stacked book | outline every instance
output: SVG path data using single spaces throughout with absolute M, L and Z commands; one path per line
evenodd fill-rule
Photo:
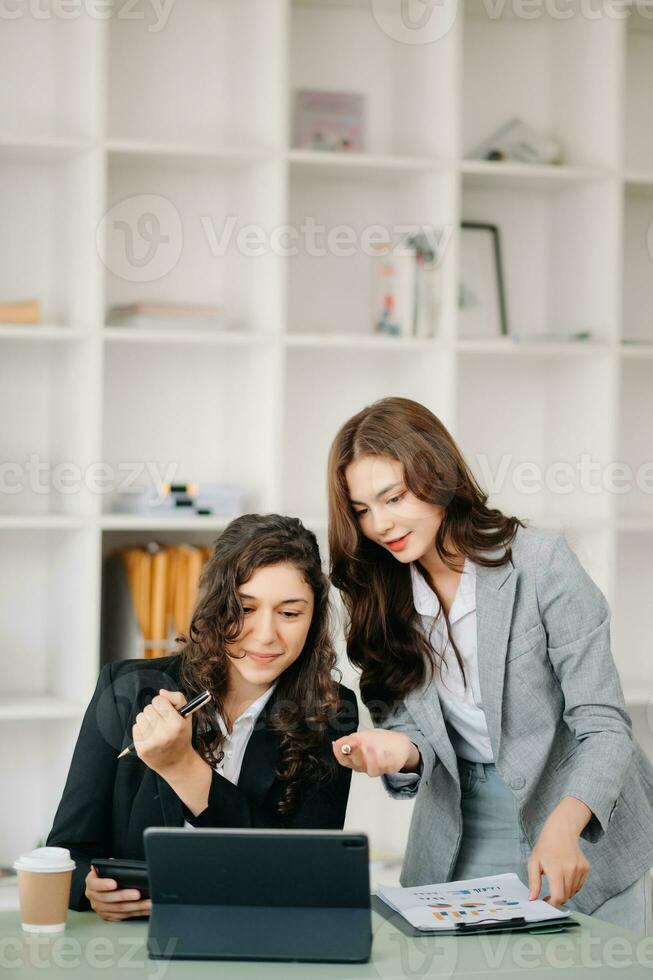
M 109 307 L 107 314 L 107 325 L 147 329 L 219 329 L 224 327 L 224 320 L 220 308 L 208 306 L 147 302 L 139 302 L 130 305 Z
M 39 300 L 28 300 L 26 301 L 7 303 L 0 303 L 0 324 L 9 325 L 29 325 L 41 323 L 41 310 Z

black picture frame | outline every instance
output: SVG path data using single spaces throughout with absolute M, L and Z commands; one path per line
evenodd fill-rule
M 461 225 L 461 255 L 459 285 L 459 301 L 458 305 L 459 325 L 458 335 L 463 339 L 468 339 L 497 336 L 507 336 L 509 332 L 506 297 L 501 248 L 500 228 L 495 224 L 483 222 L 463 221 Z M 465 269 L 465 232 L 488 236 L 489 240 L 480 245 L 493 257 L 486 263 L 483 256 L 479 261 L 487 265 L 482 271 L 484 281 L 474 284 L 466 280 L 466 276 L 473 276 L 473 272 Z M 483 322 L 482 306 L 477 310 L 476 325 L 472 316 L 465 317 L 465 289 L 473 297 L 475 289 L 479 304 L 485 299 L 492 302 L 494 307 L 487 317 L 488 326 L 484 333 L 478 325 Z M 470 326 L 474 327 L 470 334 Z

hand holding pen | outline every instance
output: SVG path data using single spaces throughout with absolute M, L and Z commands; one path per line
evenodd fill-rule
M 134 741 L 118 755 L 119 759 L 134 751 L 152 768 L 157 769 L 168 759 L 176 757 L 183 751 L 191 748 L 192 728 L 183 721 L 212 699 L 207 689 L 188 702 L 181 693 L 161 689 L 158 695 L 136 717 L 133 728 Z

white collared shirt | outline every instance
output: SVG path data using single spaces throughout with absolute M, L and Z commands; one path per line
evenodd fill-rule
M 234 784 L 238 783 L 243 760 L 249 740 L 260 716 L 276 688 L 276 681 L 234 721 L 232 732 L 228 733 L 223 719 L 217 712 L 215 717 L 223 736 L 221 755 L 213 767 L 215 771 Z M 184 827 L 192 827 L 191 823 L 185 819 Z
M 227 732 L 226 726 L 221 716 L 216 714 L 217 722 L 223 735 L 222 750 L 224 754 L 221 760 L 214 767 L 215 771 L 234 784 L 238 783 L 241 768 L 246 749 L 250 738 L 258 719 L 272 695 L 276 686 L 276 681 L 235 720 L 231 733 Z
M 420 616 L 425 635 L 436 652 L 445 654 L 442 670 L 436 669 L 435 682 L 444 718 L 448 725 L 452 744 L 458 756 L 473 762 L 492 763 L 493 757 L 481 696 L 477 652 L 476 567 L 470 559 L 466 558 L 459 585 L 449 612 L 451 633 L 463 661 L 467 686 L 465 690 L 462 674 L 448 636 L 443 614 L 435 621 L 440 608 L 439 600 L 414 563 L 410 566 L 414 605 Z

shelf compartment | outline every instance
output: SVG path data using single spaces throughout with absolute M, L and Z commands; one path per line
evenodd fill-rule
M 399 5 L 395 5 L 394 24 L 386 21 L 387 10 L 381 10 L 379 4 L 347 4 L 338 6 L 293 4 L 291 18 L 290 80 L 289 105 L 294 130 L 296 90 L 313 90 L 357 92 L 365 96 L 363 150 L 370 155 L 445 158 L 452 156 L 455 138 L 454 101 L 450 97 L 450 80 L 455 58 L 455 31 L 447 31 L 433 43 L 411 44 L 400 34 Z M 453 27 L 456 13 L 455 4 L 447 2 L 441 11 Z M 290 141 L 296 145 L 294 131 Z
M 0 614 L 3 624 L 3 646 L 0 655 L 0 688 L 7 713 L 18 718 L 18 703 L 37 703 L 49 707 L 49 717 L 64 717 L 60 710 L 62 703 L 81 705 L 87 702 L 95 683 L 97 666 L 92 656 L 79 658 L 79 650 L 93 650 L 96 598 L 93 594 L 95 539 L 93 532 L 82 529 L 51 528 L 45 534 L 41 528 L 0 529 Z
M 286 351 L 286 396 L 283 426 L 284 435 L 283 466 L 283 507 L 285 513 L 326 515 L 326 473 L 329 448 L 341 425 L 351 416 L 378 399 L 390 396 L 408 397 L 424 404 L 447 424 L 446 416 L 453 380 L 453 364 L 451 354 L 424 352 L 417 362 L 411 352 L 397 351 L 392 358 L 379 351 L 351 351 L 345 359 L 339 350 L 316 350 L 297 348 Z
M 566 526 L 599 525 L 610 518 L 612 504 L 599 476 L 611 460 L 611 391 L 614 383 L 611 358 L 570 359 L 563 351 L 556 359 L 522 356 L 517 372 L 513 358 L 487 360 L 487 355 L 471 353 L 458 356 L 456 439 L 480 484 L 489 495 L 490 505 L 535 523 L 554 518 Z M 587 474 L 582 457 L 588 457 L 594 469 Z M 595 406 L 591 412 L 586 409 L 588 404 Z M 601 468 L 597 477 L 596 464 Z
M 111 345 L 105 348 L 103 458 L 115 476 L 113 493 L 105 494 L 103 523 L 110 527 L 114 519 L 129 523 L 132 515 L 111 515 L 117 489 L 129 479 L 135 487 L 160 482 L 205 482 L 235 484 L 244 487 L 247 510 L 270 507 L 272 460 L 276 444 L 276 424 L 271 399 L 274 374 L 270 352 L 264 348 L 179 346 L 171 358 L 169 349 L 161 346 Z
M 619 443 L 617 459 L 631 468 L 632 480 L 627 492 L 620 493 L 615 504 L 619 521 L 653 520 L 653 461 L 651 453 L 651 427 L 650 422 L 653 417 L 653 363 L 651 359 L 624 358 L 621 362 L 621 370 L 619 420 Z
M 626 186 L 624 198 L 623 269 L 623 338 L 629 341 L 647 341 L 653 344 L 653 227 L 653 184 L 649 187 L 637 184 Z
M 27 5 L 18 4 L 6 9 L 0 39 L 0 115 L 4 137 L 29 154 L 66 155 L 73 147 L 74 142 L 91 138 L 97 133 L 101 87 L 103 19 L 94 16 L 86 4 L 79 4 L 73 17 L 66 16 L 48 0 L 38 5 L 38 12 Z
M 30 342 L 10 341 L 0 345 L 0 442 L 3 447 L 4 479 L 0 502 L 0 519 L 20 526 L 58 524 L 69 526 L 81 520 L 82 515 L 92 513 L 97 502 L 90 490 L 86 467 L 96 460 L 95 427 L 98 418 L 92 407 L 99 374 L 96 358 L 86 343 Z
M 90 151 L 55 161 L 3 162 L 0 154 L 0 207 L 3 217 L 0 239 L 0 295 L 8 301 L 32 298 L 40 300 L 43 323 L 83 329 L 96 319 L 99 265 L 95 248 L 95 235 L 98 219 L 97 206 L 102 170 L 101 158 L 97 152 Z
M 625 60 L 626 74 L 623 104 L 624 157 L 627 169 L 631 171 L 643 171 L 650 175 L 653 171 L 653 134 L 650 127 L 642 122 L 650 116 L 650 92 L 653 87 L 653 23 L 650 6 L 646 9 L 644 5 L 635 2 L 629 6 L 626 27 L 626 41 Z
M 0 780 L 14 800 L 20 801 L 19 818 L 3 820 L 0 842 L 0 864 L 11 865 L 17 856 L 43 844 L 50 830 L 66 778 L 79 727 L 80 715 L 75 717 L 46 717 L 15 720 L 7 718 L 0 726 L 6 742 L 11 741 L 11 750 L 4 751 L 0 764 Z M 37 700 L 47 712 L 47 701 Z M 33 699 L 25 699 L 25 704 L 34 704 Z M 51 710 L 57 702 L 50 701 Z
M 450 175 L 412 175 L 401 181 L 329 180 L 303 174 L 290 179 L 290 225 L 298 233 L 288 260 L 288 334 L 341 335 L 374 338 L 373 279 L 375 273 L 372 234 L 377 243 L 382 236 L 395 247 L 410 230 L 416 231 L 424 227 L 434 229 L 438 236 L 444 228 L 444 254 L 440 266 L 441 301 L 433 326 L 435 335 L 443 331 L 452 297 L 450 289 L 451 250 L 446 239 L 446 230 L 451 228 L 454 177 Z M 345 229 L 348 237 L 339 244 L 334 237 L 340 228 Z
M 106 272 L 106 308 L 142 302 L 196 304 L 222 310 L 224 331 L 279 332 L 278 266 L 283 260 L 271 246 L 273 230 L 285 221 L 281 203 L 285 177 L 282 164 L 268 163 L 224 172 L 186 171 L 158 165 L 146 168 L 127 158 L 109 163 L 108 203 L 101 236 Z
M 653 541 L 651 534 L 619 534 L 617 540 L 616 567 L 615 571 L 616 589 L 613 630 L 613 651 L 624 689 L 651 703 L 653 696 L 653 674 L 651 652 L 651 637 L 653 633 L 653 619 L 650 597 L 653 586 L 653 570 L 651 566 L 651 553 Z
M 611 17 L 588 18 L 581 9 L 573 11 L 574 16 L 559 18 L 543 4 L 523 17 L 516 16 L 509 4 L 504 7 L 505 17 L 495 10 L 491 14 L 480 1 L 465 2 L 462 78 L 463 125 L 462 130 L 463 155 L 467 157 L 494 131 L 516 116 L 537 129 L 550 134 L 561 143 L 566 164 L 573 167 L 615 168 L 619 160 L 617 140 L 619 113 L 619 87 L 612 81 L 620 60 L 619 34 Z
M 617 256 L 613 231 L 618 219 L 620 191 L 617 184 L 609 180 L 567 185 L 543 194 L 524 183 L 512 189 L 463 186 L 462 220 L 473 222 L 484 222 L 497 225 L 500 232 L 509 332 L 527 341 L 531 336 L 544 335 L 563 337 L 589 330 L 591 342 L 613 340 L 618 318 L 618 286 L 614 273 Z
M 185 144 L 195 147 L 276 145 L 282 130 L 282 66 L 279 55 L 283 48 L 282 5 L 264 0 L 236 3 L 227 0 L 187 0 L 181 5 L 167 5 L 167 21 L 161 28 L 150 19 L 112 17 L 110 25 L 108 130 L 112 139 Z

